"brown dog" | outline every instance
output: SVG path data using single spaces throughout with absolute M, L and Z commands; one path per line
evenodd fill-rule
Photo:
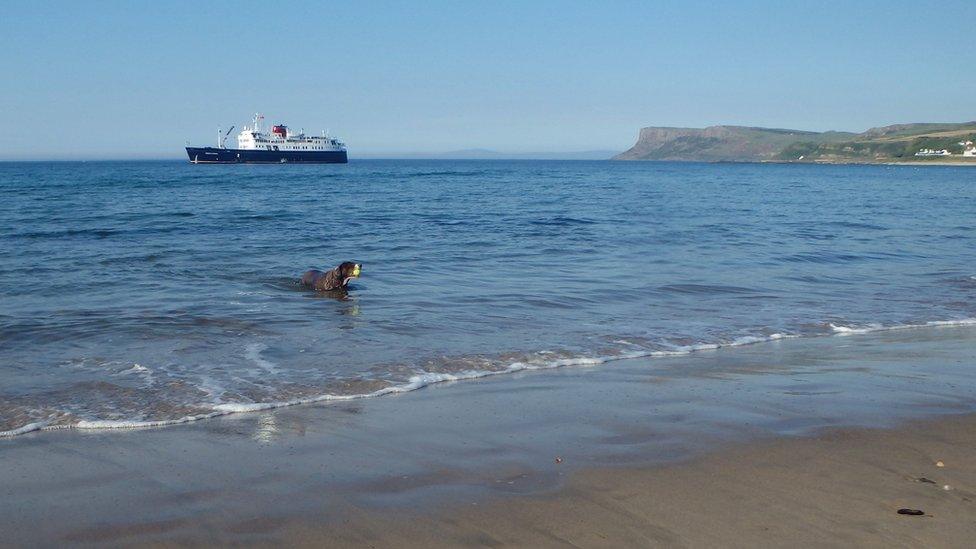
M 311 288 L 318 291 L 329 291 L 345 289 L 349 281 L 360 276 L 361 268 L 361 264 L 346 261 L 342 263 L 334 269 L 324 272 L 317 270 L 309 270 L 302 275 L 300 283 L 304 286 Z

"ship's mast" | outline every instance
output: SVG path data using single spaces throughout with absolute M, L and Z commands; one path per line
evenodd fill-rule
M 227 138 L 236 126 L 232 125 L 230 129 L 225 134 L 221 135 L 221 128 L 218 127 L 218 148 L 225 149 L 225 143 Z

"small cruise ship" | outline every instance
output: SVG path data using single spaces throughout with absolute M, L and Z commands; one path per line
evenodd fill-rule
M 285 125 L 273 125 L 270 133 L 264 133 L 261 129 L 262 115 L 255 115 L 251 127 L 245 126 L 237 137 L 238 148 L 226 148 L 224 144 L 234 127 L 223 134 L 218 128 L 216 147 L 185 147 L 190 163 L 347 163 L 347 154 L 345 144 L 337 138 L 328 135 L 323 131 L 321 136 L 306 135 L 304 131 L 294 132 Z

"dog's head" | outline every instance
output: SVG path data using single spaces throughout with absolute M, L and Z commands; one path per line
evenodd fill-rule
M 349 281 L 360 276 L 362 265 L 357 263 L 347 261 L 340 264 L 337 268 L 338 274 L 343 286 L 347 285 Z

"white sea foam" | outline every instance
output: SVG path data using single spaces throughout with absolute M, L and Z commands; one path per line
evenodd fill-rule
M 217 399 L 226 392 L 226 388 L 211 377 L 204 376 L 197 382 L 196 387 L 213 399 Z
M 220 412 L 212 412 L 197 415 L 189 416 L 168 420 L 148 421 L 130 420 L 82 420 L 77 423 L 69 426 L 74 428 L 86 430 L 105 429 L 133 429 L 164 426 L 186 423 L 216 417 L 224 414 Z
M 930 326 L 928 327 L 951 326 L 965 326 L 976 325 L 976 318 L 971 318 L 967 319 L 954 320 L 936 321 L 931 321 L 917 327 L 923 327 Z
M 256 412 L 285 407 L 331 401 L 345 401 L 379 397 L 385 395 L 410 392 L 435 384 L 460 381 L 525 371 L 551 369 L 575 366 L 594 366 L 617 360 L 651 357 L 679 356 L 707 350 L 748 345 L 795 336 L 780 334 L 774 334 L 766 337 L 746 336 L 727 343 L 715 344 L 697 344 L 677 347 L 673 350 L 637 351 L 610 356 L 565 358 L 541 362 L 512 362 L 507 367 L 496 370 L 465 370 L 452 373 L 438 372 L 426 372 L 412 376 L 404 383 L 385 387 L 372 392 L 346 395 L 326 394 L 282 401 L 251 403 L 222 403 L 211 406 L 214 412 L 165 421 L 82 421 L 74 426 L 83 429 L 108 429 L 141 428 L 183 423 L 235 413 Z
M 930 327 L 942 327 L 971 326 L 976 325 L 976 318 L 966 318 L 966 319 L 931 321 L 921 323 L 894 325 L 885 326 L 877 323 L 872 323 L 860 326 L 849 326 L 839 325 L 831 323 L 829 324 L 834 333 L 841 335 L 860 334 L 887 331 L 891 331 L 923 328 Z
M 14 429 L 6 431 L 0 431 L 0 438 L 11 437 L 31 432 L 45 429 L 48 425 L 44 422 L 33 422 Z
M 842 335 L 849 334 L 862 334 L 877 331 L 883 328 L 881 324 L 870 324 L 865 326 L 857 327 L 838 325 L 831 323 L 829 325 L 834 333 Z
M 250 343 L 245 348 L 245 358 L 246 358 L 267 372 L 275 372 L 279 369 L 276 364 L 263 358 L 260 354 L 267 349 L 267 345 L 260 343 Z
M 724 343 L 702 343 L 675 347 L 667 350 L 635 351 L 610 356 L 565 358 L 539 362 L 512 361 L 507 367 L 496 370 L 468 370 L 451 373 L 437 372 L 425 372 L 412 376 L 404 383 L 385 387 L 369 393 L 351 394 L 325 394 L 309 397 L 281 401 L 250 403 L 222 403 L 209 405 L 211 412 L 169 420 L 147 421 L 105 420 L 84 420 L 68 425 L 51 425 L 41 422 L 32 423 L 12 430 L 0 432 L 0 438 L 11 437 L 34 431 L 69 428 L 86 429 L 136 429 L 181 424 L 236 413 L 254 412 L 298 405 L 330 401 L 344 401 L 378 397 L 391 394 L 410 392 L 435 384 L 507 374 L 522 371 L 552 369 L 573 366 L 593 366 L 613 361 L 638 358 L 678 356 L 727 347 L 736 347 L 774 341 L 782 339 L 803 337 L 796 334 L 775 333 L 767 336 L 744 336 Z M 882 331 L 937 327 L 976 326 L 976 318 L 954 320 L 930 321 L 925 323 L 887 326 L 872 324 L 858 326 L 830 325 L 835 335 L 850 335 Z M 260 354 L 266 347 L 262 344 L 248 345 L 246 356 L 254 362 L 264 361 Z M 553 354 L 545 351 L 536 354 Z
M 148 368 L 137 363 L 130 367 L 117 373 L 116 375 L 139 374 L 151 374 L 152 370 Z

